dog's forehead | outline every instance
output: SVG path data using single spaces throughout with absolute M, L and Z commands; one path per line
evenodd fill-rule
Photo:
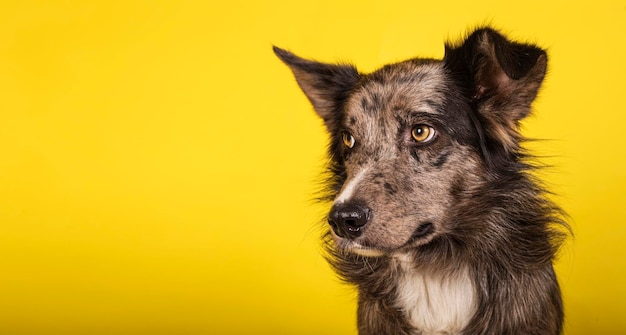
M 422 62 L 410 61 L 386 66 L 377 71 L 365 76 L 360 85 L 349 98 L 346 105 L 346 113 L 353 119 L 368 119 L 389 118 L 411 112 L 418 112 L 438 114 L 445 100 L 447 76 L 441 62 Z

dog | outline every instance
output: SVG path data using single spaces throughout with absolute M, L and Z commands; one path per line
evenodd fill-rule
M 358 288 L 357 328 L 360 335 L 503 334 L 561 334 L 564 315 L 560 290 L 553 266 L 556 252 L 569 231 L 563 211 L 548 198 L 548 193 L 532 172 L 540 165 L 521 147 L 520 121 L 528 116 L 546 73 L 547 53 L 536 45 L 512 41 L 491 27 L 481 27 L 466 35 L 462 42 L 446 43 L 444 59 L 417 58 L 386 65 L 371 73 L 361 73 L 351 64 L 329 64 L 306 59 L 274 46 L 274 52 L 291 70 L 298 84 L 324 123 L 330 136 L 327 192 L 332 203 L 328 218 L 328 232 L 324 235 L 330 263 L 341 277 Z

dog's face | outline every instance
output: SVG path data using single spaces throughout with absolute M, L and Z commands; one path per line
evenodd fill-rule
M 276 47 L 275 52 L 293 71 L 299 84 L 325 123 L 331 136 L 330 151 L 334 171 L 337 175 L 333 205 L 328 220 L 338 249 L 368 256 L 388 254 L 428 243 L 439 236 L 456 233 L 455 219 L 466 199 L 488 182 L 495 165 L 500 163 L 491 158 L 514 153 L 518 143 L 517 122 L 527 115 L 545 73 L 546 57 L 542 50 L 532 46 L 509 42 L 493 30 L 483 29 L 475 32 L 459 47 L 447 47 L 445 60 L 416 59 L 386 66 L 370 74 L 361 74 L 352 66 L 327 64 L 305 60 Z
M 340 246 L 362 253 L 389 251 L 424 243 L 448 229 L 446 217 L 460 191 L 479 181 L 482 170 L 478 153 L 471 147 L 473 132 L 471 121 L 466 115 L 469 106 L 459 106 L 463 101 L 459 97 L 451 104 L 450 90 L 455 85 L 446 75 L 441 62 L 410 61 L 388 67 L 363 78 L 359 86 L 355 88 L 345 103 L 344 114 L 334 135 L 341 139 L 339 152 L 347 177 L 334 202 L 329 220 Z M 342 216 L 359 216 L 359 209 L 365 213 L 367 222 L 363 227 L 350 226 Z

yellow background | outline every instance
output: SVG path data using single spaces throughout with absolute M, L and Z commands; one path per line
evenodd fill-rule
M 355 334 L 355 306 L 353 290 L 339 283 L 321 256 L 318 238 L 325 207 L 312 202 L 324 161 L 325 131 L 286 67 L 271 54 L 272 43 L 301 55 L 326 61 L 351 61 L 367 72 L 385 63 L 416 56 L 442 57 L 444 39 L 457 39 L 472 26 L 490 22 L 514 38 L 534 42 L 549 49 L 551 69 L 535 109 L 537 115 L 523 124 L 526 136 L 547 139 L 532 148 L 554 166 L 544 174 L 562 206 L 569 212 L 576 237 L 564 247 L 558 266 L 567 311 L 566 334 L 626 334 L 626 151 L 624 144 L 626 117 L 626 1 L 561 2 L 537 1 L 308 1 L 3 1 L 0 5 L 0 334 Z

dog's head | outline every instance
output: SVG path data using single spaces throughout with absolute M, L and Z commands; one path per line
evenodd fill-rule
M 415 59 L 388 65 L 370 74 L 360 74 L 354 66 L 341 64 L 327 64 L 303 59 L 279 48 L 274 49 L 279 58 L 291 68 L 298 83 L 325 124 L 331 137 L 329 151 L 335 178 L 333 205 L 328 217 L 337 248 L 368 256 L 382 255 L 425 244 L 439 236 L 455 231 L 455 218 L 463 209 L 463 205 L 495 175 L 514 168 L 519 144 L 518 124 L 528 113 L 546 72 L 547 56 L 543 50 L 532 45 L 511 42 L 492 29 L 484 28 L 475 31 L 460 45 L 447 45 L 444 60 Z

